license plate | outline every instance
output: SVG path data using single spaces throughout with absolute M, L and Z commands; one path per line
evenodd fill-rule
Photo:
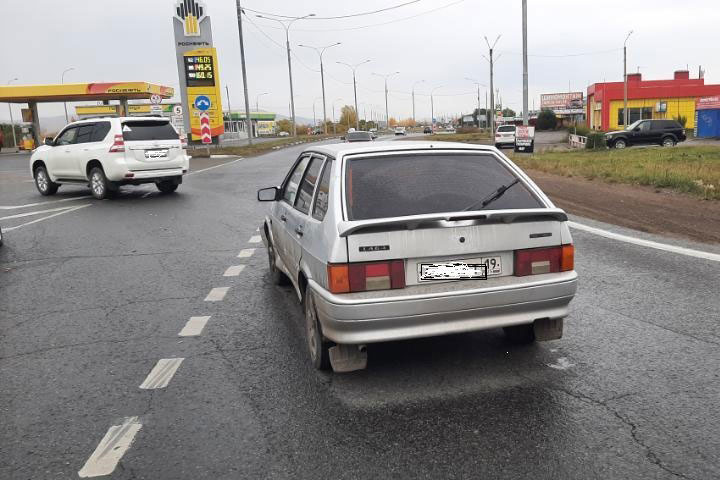
M 448 280 L 485 279 L 489 276 L 499 276 L 502 272 L 501 261 L 501 257 L 483 257 L 466 261 L 450 262 L 426 263 L 418 264 L 418 281 Z
M 155 159 L 160 159 L 167 158 L 168 154 L 168 150 L 167 149 L 163 149 L 161 150 L 146 150 L 144 154 L 146 159 L 152 160 Z

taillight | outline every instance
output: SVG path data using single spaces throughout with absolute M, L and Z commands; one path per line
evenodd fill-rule
M 328 288 L 333 293 L 342 293 L 403 288 L 405 287 L 405 272 L 403 259 L 381 262 L 371 262 L 328 265 Z
M 523 276 L 548 273 L 554 273 L 564 271 L 569 271 L 574 269 L 574 246 L 570 244 L 554 247 L 520 250 L 514 251 L 514 276 Z
M 125 152 L 125 147 L 124 140 L 122 135 L 115 135 L 114 138 L 114 142 L 112 146 L 110 147 L 109 152 Z

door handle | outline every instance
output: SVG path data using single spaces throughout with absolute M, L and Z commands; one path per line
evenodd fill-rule
M 89 151 L 89 148 L 83 148 L 83 151 Z
M 281 221 L 285 222 L 287 221 L 287 217 L 283 214 L 281 214 L 280 217 Z
M 302 237 L 303 235 L 303 230 L 302 226 L 299 225 L 295 227 L 295 232 L 297 235 Z

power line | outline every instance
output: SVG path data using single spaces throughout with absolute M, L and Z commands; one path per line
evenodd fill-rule
M 416 3 L 420 2 L 422 0 L 413 0 L 397 5 L 377 10 L 352 14 L 338 16 L 324 17 L 311 17 L 308 19 L 317 20 L 329 20 L 349 18 L 370 15 L 392 10 Z M 282 18 L 292 19 L 297 17 L 264 12 L 245 7 L 244 9 L 255 13 Z
M 621 48 L 612 49 L 599 51 L 588 52 L 569 54 L 551 55 L 537 54 L 527 54 L 531 57 L 556 58 L 574 57 L 601 54 L 614 52 L 621 51 Z M 522 52 L 511 52 L 505 51 L 504 53 L 514 55 L 522 55 Z

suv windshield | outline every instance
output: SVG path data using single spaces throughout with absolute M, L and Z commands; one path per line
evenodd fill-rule
M 140 120 L 138 121 L 127 121 L 122 123 L 122 133 L 125 141 L 170 140 L 179 140 L 179 135 L 168 121 Z
M 629 130 L 628 131 L 632 130 L 636 127 L 642 122 L 645 120 L 637 120 L 626 127 L 625 130 Z
M 461 211 L 495 192 L 500 187 L 509 185 L 518 178 L 493 155 L 480 153 L 446 153 L 442 154 L 415 153 L 389 156 L 349 158 L 346 164 L 346 200 L 349 220 L 371 219 L 424 214 Z M 519 182 L 492 203 L 491 209 L 512 209 L 543 208 L 544 204 Z

